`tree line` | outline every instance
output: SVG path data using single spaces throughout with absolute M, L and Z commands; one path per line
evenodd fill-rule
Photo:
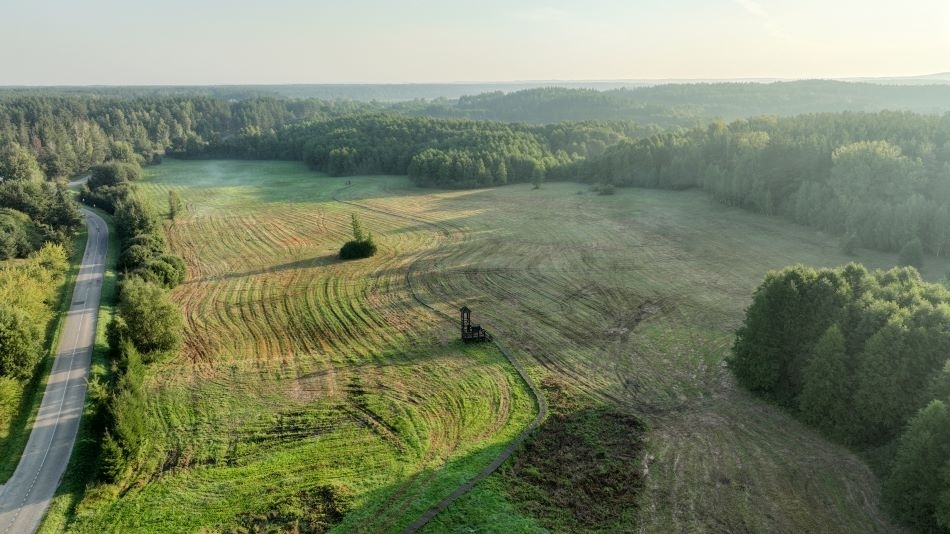
M 408 175 L 417 185 L 462 188 L 532 181 L 543 178 L 551 170 L 586 157 L 603 154 L 606 148 L 626 139 L 655 132 L 655 128 L 620 122 L 590 122 L 535 126 L 471 120 L 413 117 L 391 113 L 359 113 L 312 122 L 290 125 L 269 136 L 239 135 L 190 154 L 186 157 L 218 157 L 302 160 L 314 169 L 335 176 L 362 174 L 383 174 Z
M 17 199 L 41 197 L 42 183 L 24 176 L 60 177 L 110 161 L 142 164 L 167 153 L 179 156 L 300 160 L 317 170 L 338 176 L 367 173 L 408 175 L 417 185 L 460 188 L 553 180 L 579 180 L 606 185 L 704 189 L 725 203 L 768 214 L 780 215 L 842 236 L 852 245 L 895 251 L 916 238 L 929 254 L 946 255 L 950 236 L 950 117 L 903 112 L 810 114 L 786 118 L 768 116 L 668 131 L 628 121 L 587 121 L 539 125 L 413 116 L 412 103 L 390 104 L 285 99 L 262 97 L 232 100 L 203 95 L 106 97 L 97 99 L 75 96 L 10 96 L 0 97 L 0 146 L 12 154 L 3 173 L 18 177 L 13 185 L 0 184 L 0 199 L 40 212 Z M 652 90 L 666 95 L 659 102 L 690 101 L 698 95 L 719 95 L 712 103 L 743 95 L 763 101 L 781 91 L 808 93 L 809 83 L 793 86 L 747 85 L 677 86 Z M 597 102 L 608 97 L 597 91 L 540 89 L 533 93 L 504 95 L 505 99 L 560 102 L 562 93 L 581 101 Z M 0 215 L 0 224 L 21 229 L 5 250 L 25 250 L 36 229 Z M 44 224 L 54 228 L 56 215 L 51 213 Z M 462 99 L 474 106 L 478 98 Z M 855 88 L 844 83 L 845 94 Z M 499 95 L 483 97 L 494 102 Z
M 537 123 L 555 123 L 567 121 L 620 120 L 670 127 L 689 127 L 718 118 L 730 120 L 760 115 L 788 116 L 821 112 L 904 110 L 920 113 L 939 114 L 950 111 L 950 84 L 935 78 L 932 84 L 909 85 L 813 80 L 762 83 L 748 82 L 715 82 L 652 84 L 633 82 L 588 83 L 572 82 L 533 87 L 530 83 L 489 84 L 330 85 L 178 87 L 14 88 L 0 90 L 0 98 L 45 97 L 95 98 L 114 100 L 189 98 L 239 102 L 254 100 L 305 103 L 322 102 L 364 111 L 389 111 L 413 116 Z
M 121 484 L 139 468 L 147 441 L 144 377 L 147 365 L 178 350 L 182 342 L 183 316 L 169 295 L 169 290 L 182 283 L 186 275 L 186 266 L 182 258 L 169 253 L 159 218 L 152 207 L 137 194 L 133 182 L 141 177 L 141 170 L 136 162 L 112 160 L 91 169 L 90 178 L 81 191 L 84 201 L 111 212 L 120 246 L 118 265 L 120 280 L 114 317 L 107 327 L 108 340 L 116 371 L 107 390 L 99 394 L 99 413 L 96 418 L 99 429 L 103 431 L 100 471 L 103 479 Z
M 584 160 L 557 171 L 558 176 L 596 183 L 669 189 L 702 188 L 721 202 L 769 215 L 777 215 L 851 239 L 855 245 L 884 250 L 896 250 L 918 238 L 927 252 L 941 257 L 950 250 L 950 115 L 931 116 L 897 112 L 804 115 L 790 118 L 761 117 L 729 123 L 715 122 L 710 126 L 619 143 L 607 149 L 602 157 Z
M 885 450 L 876 463 L 883 476 L 883 495 L 886 507 L 901 521 L 921 532 L 950 532 L 950 303 L 950 290 L 941 285 L 924 283 L 915 269 L 909 267 L 870 272 L 858 264 L 835 269 L 815 269 L 797 266 L 770 273 L 756 290 L 743 323 L 737 332 L 729 365 L 741 385 L 779 404 L 829 436 L 868 454 Z
M 568 123 L 534 126 L 462 119 L 451 120 L 414 116 L 412 105 L 256 97 L 236 100 L 191 93 L 179 96 L 131 93 L 127 96 L 93 97 L 41 92 L 0 93 L 0 146 L 17 146 L 32 157 L 41 173 L 50 179 L 72 176 L 110 160 L 144 163 L 158 162 L 161 156 L 275 159 L 305 161 L 314 168 L 337 176 L 365 172 L 409 175 L 410 161 L 424 151 L 430 151 L 418 160 L 413 172 L 420 184 L 465 187 L 532 180 L 550 168 L 585 157 L 598 155 L 620 140 L 658 132 L 659 128 L 618 121 Z M 502 160 L 509 169 L 498 171 Z
M 691 83 L 638 86 L 604 89 L 569 87 L 542 87 L 517 90 L 484 90 L 454 99 L 414 100 L 393 106 L 406 113 L 437 117 L 536 123 L 555 123 L 564 121 L 619 120 L 658 125 L 664 128 L 690 127 L 716 119 L 732 120 L 761 115 L 787 116 L 823 112 L 902 110 L 937 115 L 950 111 L 950 85 L 888 85 L 820 80 L 765 83 Z
M 198 94 L 143 96 L 66 95 L 41 91 L 0 93 L 0 146 L 19 145 L 31 153 L 46 176 L 50 178 L 69 177 L 85 171 L 93 166 L 112 159 L 115 142 L 126 143 L 142 162 L 148 162 L 164 153 L 193 153 L 235 135 L 265 136 L 288 124 L 318 119 L 352 110 L 353 105 L 315 100 L 292 100 L 258 97 L 236 100 Z

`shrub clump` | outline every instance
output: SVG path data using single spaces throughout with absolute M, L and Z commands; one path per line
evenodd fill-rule
M 377 250 L 376 244 L 372 240 L 358 241 L 352 240 L 345 243 L 341 249 L 339 254 L 340 258 L 344 260 L 365 258 L 373 256 Z
M 616 191 L 614 184 L 610 183 L 599 183 L 591 187 L 592 191 L 593 191 L 600 195 L 615 195 Z
M 375 255 L 377 247 L 373 239 L 372 234 L 364 230 L 361 220 L 356 214 L 351 214 L 351 221 L 354 239 L 345 243 L 341 249 L 339 255 L 340 259 L 346 260 L 366 258 Z

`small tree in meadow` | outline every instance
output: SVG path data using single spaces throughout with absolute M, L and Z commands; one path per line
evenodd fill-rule
M 368 237 L 364 228 L 361 220 L 357 214 L 353 213 L 351 216 L 351 223 L 354 239 L 356 241 L 366 241 Z M 371 239 L 371 236 L 368 238 Z
M 533 185 L 533 189 L 540 189 L 541 186 L 544 180 L 544 176 L 543 171 L 539 168 L 535 168 L 532 173 L 531 181 Z
M 174 190 L 170 190 L 169 193 L 168 204 L 169 202 L 169 219 L 174 220 L 180 212 L 182 208 L 182 203 L 180 195 Z
M 377 247 L 373 240 L 372 234 L 366 231 L 359 216 L 355 213 L 351 215 L 351 222 L 354 239 L 345 243 L 340 251 L 340 258 L 345 260 L 350 259 L 359 259 L 373 256 L 377 252 Z

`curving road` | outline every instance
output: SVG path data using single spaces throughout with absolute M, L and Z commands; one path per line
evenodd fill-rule
M 87 245 L 72 297 L 72 302 L 60 338 L 59 345 L 40 408 L 32 432 L 15 473 L 0 490 L 0 534 L 34 533 L 43 518 L 66 468 L 75 441 L 84 404 L 92 348 L 94 344 L 108 238 L 108 229 L 104 221 L 92 212 L 84 209 L 88 233 Z

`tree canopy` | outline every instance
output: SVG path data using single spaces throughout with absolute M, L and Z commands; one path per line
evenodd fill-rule
M 855 447 L 868 450 L 896 444 L 898 455 L 885 477 L 885 498 L 897 517 L 922 531 L 947 531 L 945 504 L 950 486 L 950 418 L 947 408 L 950 392 L 950 291 L 941 285 L 924 283 L 913 267 L 871 272 L 853 264 L 837 269 L 815 269 L 797 266 L 769 273 L 755 293 L 743 325 L 739 328 L 729 364 L 741 385 L 780 404 L 830 436 Z

